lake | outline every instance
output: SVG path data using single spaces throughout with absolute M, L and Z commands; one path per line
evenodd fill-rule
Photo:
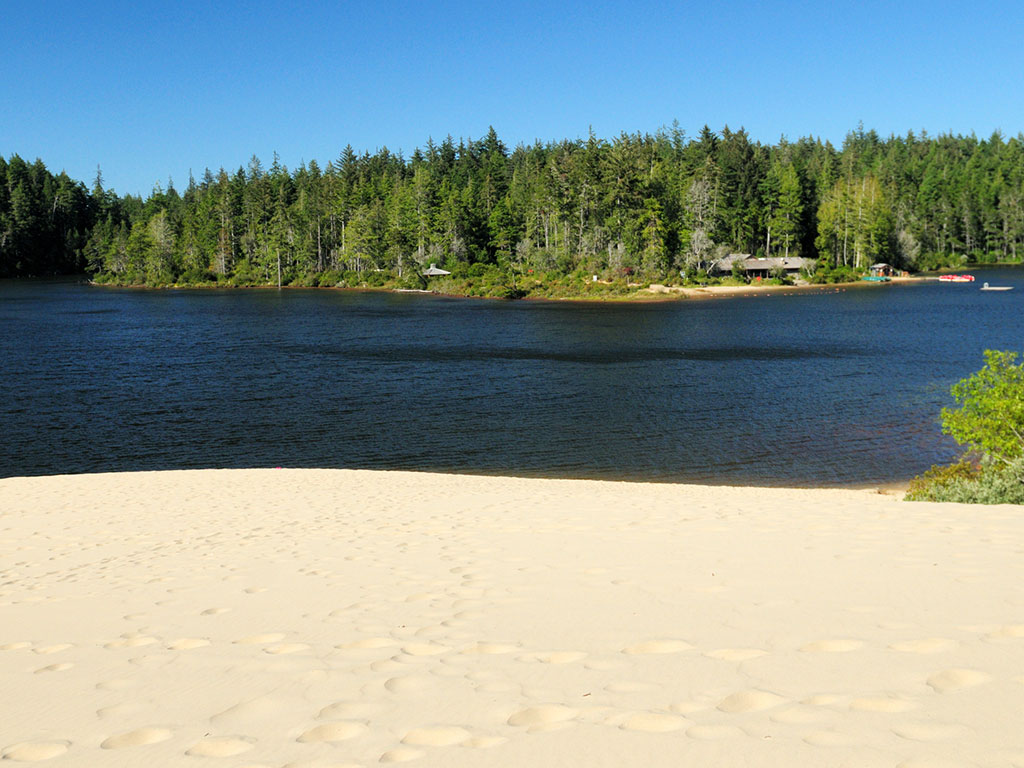
M 980 368 L 985 348 L 1020 350 L 1024 270 L 1000 267 L 974 270 L 978 283 L 953 285 L 933 281 L 754 297 L 657 303 L 584 303 L 483 301 L 422 295 L 311 290 L 145 290 L 98 288 L 71 281 L 0 281 L 0 476 L 209 467 L 348 467 L 564 477 L 797 486 L 862 485 L 900 482 L 956 455 L 956 446 L 942 435 L 937 417 L 953 383 Z M 1006 293 L 980 292 L 981 280 L 1017 287 Z

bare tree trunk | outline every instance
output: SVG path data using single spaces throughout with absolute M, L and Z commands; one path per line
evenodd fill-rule
M 324 269 L 324 264 L 322 251 L 321 232 L 321 222 L 318 216 L 317 223 L 317 271 L 321 273 Z

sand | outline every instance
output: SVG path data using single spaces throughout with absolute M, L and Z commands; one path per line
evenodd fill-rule
M 338 470 L 243 470 L 0 479 L 0 762 L 74 766 L 253 766 L 321 768 L 403 762 L 429 766 L 1024 766 L 1024 512 L 1020 507 L 910 503 L 866 490 L 791 490 L 494 478 Z

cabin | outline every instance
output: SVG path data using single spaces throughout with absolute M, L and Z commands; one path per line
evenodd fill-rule
M 720 275 L 731 274 L 735 262 L 744 262 L 752 256 L 749 254 L 730 254 L 725 257 L 714 262 L 708 270 L 709 274 L 714 275 Z
M 780 270 L 788 276 L 797 276 L 804 268 L 813 268 L 814 260 L 801 257 L 782 257 L 756 258 L 746 254 L 731 254 L 714 263 L 709 271 L 711 274 L 725 275 L 731 273 L 735 264 L 739 263 L 743 269 L 746 276 L 752 279 L 766 279 L 771 277 Z
M 869 272 L 872 277 L 892 277 L 896 275 L 897 271 L 893 266 L 885 263 L 877 263 L 869 266 Z
M 431 263 L 428 269 L 424 270 L 421 274 L 426 277 L 444 276 L 452 274 L 451 272 L 436 267 L 435 264 Z

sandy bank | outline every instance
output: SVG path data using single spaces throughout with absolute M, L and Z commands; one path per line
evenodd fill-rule
M 421 766 L 827 766 L 1024 765 L 1024 515 L 1018 507 L 909 504 L 869 491 L 759 489 L 469 477 L 390 472 L 311 470 L 260 470 L 150 473 L 0 480 L 0 756 L 55 766 L 362 766 L 409 761 Z
M 714 285 L 701 287 L 685 286 L 667 286 L 654 284 L 638 293 L 663 299 L 683 297 L 693 299 L 785 295 L 797 293 L 838 293 L 849 289 L 858 290 L 875 290 L 888 284 L 863 281 L 846 283 L 822 284 L 803 283 L 792 285 L 749 284 L 745 285 Z M 905 283 L 919 281 L 920 277 L 892 278 L 889 283 Z

